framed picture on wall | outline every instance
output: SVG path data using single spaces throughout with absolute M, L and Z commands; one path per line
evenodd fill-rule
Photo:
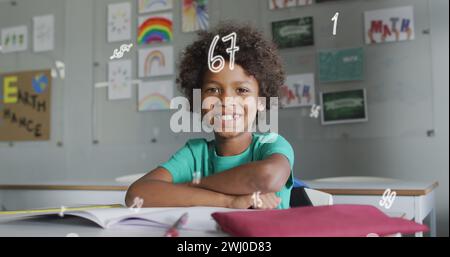
M 329 125 L 351 123 L 368 122 L 367 99 L 366 89 L 358 89 L 354 90 L 321 93 L 320 96 L 322 115 L 322 125 Z
M 131 3 L 123 2 L 125 3 L 112 4 L 108 5 L 107 38 L 108 42 L 114 42 L 127 41 L 131 39 Z
M 364 79 L 364 52 L 363 48 L 352 48 L 348 49 L 339 49 L 325 50 L 319 51 L 318 57 L 319 61 L 319 76 L 320 82 L 324 83 L 346 81 L 356 81 Z
M 414 10 L 413 6 L 405 6 L 403 7 L 398 7 L 386 9 L 368 11 L 364 13 L 365 25 L 365 40 L 367 45 L 374 44 L 392 42 L 415 40 Z
M 157 43 L 172 43 L 174 35 L 173 26 L 173 17 L 172 13 L 168 12 L 169 13 L 161 13 L 138 17 L 138 22 L 137 41 L 138 45 L 144 46 L 153 44 Z
M 144 82 L 138 86 L 138 112 L 154 111 L 165 110 L 170 110 L 170 104 L 172 99 L 174 95 L 174 82 L 171 80 L 165 80 L 161 81 L 154 81 Z
M 139 78 L 144 78 L 173 75 L 175 69 L 174 58 L 174 53 L 173 46 L 162 46 L 160 47 L 155 47 L 149 48 L 139 49 L 138 56 L 138 72 Z
M 208 0 L 182 0 L 182 32 L 192 32 L 200 30 L 208 30 L 209 26 Z
M 1 29 L 1 39 L 2 51 L 0 52 L 7 53 L 13 52 L 26 51 L 28 48 L 28 27 L 24 25 L 22 26 L 10 27 Z
M 173 1 L 171 0 L 138 0 L 138 13 L 140 14 L 152 12 L 162 11 L 169 10 L 173 8 Z
M 314 45 L 313 17 L 305 17 L 301 18 L 287 20 L 272 22 L 272 30 L 273 40 L 277 45 L 280 49 L 287 48 L 299 47 L 308 46 Z
M 311 106 L 315 104 L 315 82 L 313 73 L 309 73 L 307 74 L 299 74 L 291 75 L 287 76 L 286 83 L 281 88 L 281 95 L 280 99 L 282 108 L 287 108 L 302 107 Z

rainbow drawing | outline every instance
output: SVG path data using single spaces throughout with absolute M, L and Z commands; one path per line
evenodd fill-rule
M 156 93 L 149 95 L 139 101 L 139 111 L 160 110 L 170 109 L 170 100 L 163 95 Z
M 138 7 L 139 13 L 143 13 L 159 11 L 171 9 L 173 5 L 172 0 L 139 0 L 138 3 Z
M 138 109 L 140 112 L 147 111 L 162 110 L 166 110 L 170 109 L 170 103 L 173 96 L 173 87 L 174 83 L 170 80 L 165 81 L 149 82 L 142 83 L 139 87 L 139 93 Z
M 161 76 L 170 75 L 174 73 L 173 48 L 172 46 L 164 46 L 160 47 L 155 47 L 144 49 L 140 49 L 138 57 L 139 77 L 141 78 Z
M 167 15 L 162 15 L 145 17 L 141 17 L 140 19 L 138 31 L 138 37 L 137 41 L 139 45 L 151 44 L 156 42 L 161 43 L 167 43 L 173 41 L 173 29 L 172 14 L 165 14 Z
M 155 64 L 159 67 L 164 67 L 166 66 L 166 62 L 164 54 L 160 51 L 159 50 L 155 50 L 155 51 L 150 52 L 147 56 L 144 63 L 144 72 L 146 76 L 150 76 L 152 74 L 152 70 L 151 70 L 153 63 L 157 63 Z

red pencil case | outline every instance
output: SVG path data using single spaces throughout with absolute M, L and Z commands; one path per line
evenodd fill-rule
M 223 231 L 233 236 L 242 237 L 364 237 L 371 235 L 387 236 L 399 233 L 403 235 L 409 235 L 418 232 L 427 232 L 429 227 L 401 218 L 391 218 L 375 207 L 367 205 L 334 205 L 330 206 L 292 208 L 285 210 L 251 211 L 244 211 L 221 213 L 213 213 L 212 216 L 217 222 Z

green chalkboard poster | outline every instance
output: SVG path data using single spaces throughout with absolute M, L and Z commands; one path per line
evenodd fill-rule
M 365 89 L 357 89 L 359 90 L 354 90 L 334 92 L 323 93 L 321 94 L 322 116 L 322 125 L 328 125 L 346 123 L 364 122 L 368 121 L 367 106 L 367 98 Z
M 288 20 L 273 22 L 272 27 L 273 40 L 277 45 L 280 49 L 307 46 L 315 45 L 314 44 L 313 21 L 313 17 L 304 17 L 300 18 Z
M 364 80 L 364 56 L 362 48 L 352 48 L 350 49 L 328 50 L 319 52 L 319 76 L 320 82 L 332 82 L 347 81 Z

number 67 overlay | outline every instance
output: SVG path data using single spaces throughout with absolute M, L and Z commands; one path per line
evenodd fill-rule
M 221 36 L 217 35 L 214 38 L 212 43 L 211 43 L 208 55 L 208 66 L 210 71 L 214 73 L 219 73 L 225 66 L 225 61 L 224 57 L 220 55 L 214 56 L 214 51 L 217 44 Z M 231 41 L 231 47 L 226 49 L 226 51 L 230 56 L 230 60 L 229 64 L 230 70 L 234 70 L 235 57 L 235 53 L 240 49 L 236 44 L 237 38 L 237 34 L 234 32 L 222 38 L 223 43 L 224 42 Z

